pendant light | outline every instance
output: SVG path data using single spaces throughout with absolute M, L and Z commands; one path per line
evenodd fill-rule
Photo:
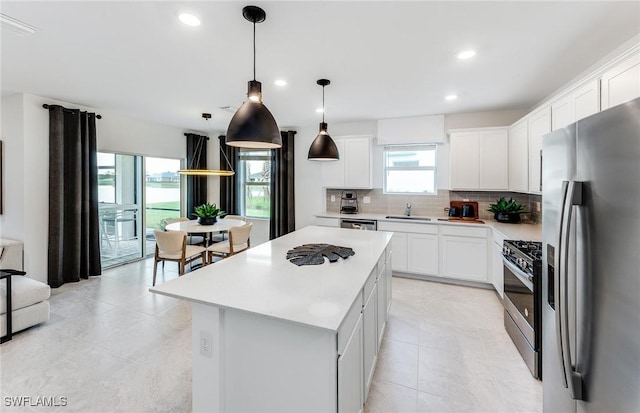
M 182 169 L 178 171 L 180 175 L 201 176 L 233 176 L 235 173 L 229 161 L 225 152 L 219 147 L 220 151 L 223 155 L 226 161 L 228 169 L 226 170 L 221 169 L 217 170 L 207 169 L 193 169 L 195 159 L 199 159 L 204 145 L 205 139 L 199 139 L 196 145 L 189 169 Z M 207 122 L 209 132 L 211 133 L 211 129 L 209 126 L 209 120 L 211 117 L 211 113 L 203 113 L 202 116 Z
M 322 86 L 323 93 L 322 120 L 319 127 L 319 132 L 310 147 L 308 154 L 308 159 L 318 161 L 332 161 L 339 160 L 339 154 L 338 149 L 334 141 L 328 133 L 327 130 L 327 125 L 324 120 L 324 90 L 325 86 L 329 85 L 330 81 L 326 79 L 318 79 L 317 84 Z
M 253 23 L 253 80 L 248 82 L 248 98 L 236 112 L 231 120 L 226 133 L 226 144 L 235 147 L 269 149 L 282 147 L 282 140 L 278 126 L 272 114 L 262 102 L 261 83 L 256 80 L 256 68 L 255 25 L 266 20 L 266 14 L 264 10 L 256 6 L 245 6 L 243 10 L 243 15 L 246 20 Z

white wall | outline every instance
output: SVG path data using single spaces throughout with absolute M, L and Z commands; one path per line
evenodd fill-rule
M 133 118 L 115 112 L 102 110 L 42 97 L 25 94 L 20 94 L 2 98 L 2 137 L 5 144 L 4 158 L 5 208 L 4 214 L 0 218 L 0 236 L 24 241 L 24 251 L 25 269 L 30 277 L 45 282 L 47 278 L 48 212 L 49 118 L 48 111 L 42 108 L 42 103 L 57 104 L 98 113 L 103 116 L 97 123 L 97 142 L 98 150 L 161 157 L 184 158 L 186 151 L 185 137 L 182 129 Z M 211 141 L 208 157 L 217 163 L 217 143 Z M 212 195 L 211 199 L 218 199 L 217 189 Z

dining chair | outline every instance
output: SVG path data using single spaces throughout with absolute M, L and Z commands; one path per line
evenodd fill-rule
M 247 249 L 250 248 L 250 234 L 254 223 L 247 223 L 243 225 L 231 228 L 228 231 L 228 240 L 216 243 L 207 248 L 209 263 L 214 256 L 225 258 L 229 257 Z
M 183 231 L 163 231 L 156 229 L 154 233 L 156 241 L 154 260 L 153 285 L 155 286 L 158 262 L 171 261 L 178 262 L 179 268 L 179 277 L 184 274 L 186 264 L 190 263 L 200 258 L 203 266 L 207 264 L 207 253 L 205 248 L 201 246 L 187 245 L 187 233 Z
M 188 233 L 188 244 L 193 245 L 203 245 L 205 242 L 205 234 L 201 233 Z M 168 225 L 178 222 L 189 221 L 189 218 L 185 217 L 180 217 L 176 218 L 167 218 L 161 221 L 164 228 Z
M 211 241 L 215 243 L 216 242 L 220 242 L 225 240 L 225 235 L 228 231 L 223 231 L 219 234 L 216 234 L 211 237 Z M 241 220 L 246 222 L 247 218 L 245 217 L 247 216 L 233 215 L 228 214 L 223 217 L 223 219 L 230 219 Z

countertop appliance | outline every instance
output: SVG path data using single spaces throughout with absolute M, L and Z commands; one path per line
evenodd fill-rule
M 347 228 L 363 230 L 368 230 L 377 231 L 377 220 L 365 219 L 352 219 L 340 218 L 340 228 Z
M 358 214 L 358 208 L 357 193 L 353 191 L 343 191 L 341 195 L 340 214 Z
M 505 240 L 503 244 L 504 300 L 504 322 L 505 328 L 534 377 L 538 379 L 542 379 L 542 340 L 541 309 L 542 243 L 533 241 Z
M 640 412 L 640 275 L 640 213 L 640 98 L 593 115 L 543 137 L 543 297 L 543 407 L 545 412 Z

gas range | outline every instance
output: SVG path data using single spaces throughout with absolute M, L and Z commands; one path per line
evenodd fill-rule
M 503 244 L 503 249 L 502 253 L 505 259 L 516 265 L 531 282 L 536 275 L 540 274 L 539 267 L 541 267 L 542 259 L 542 243 L 534 241 L 508 240 L 505 240 Z
M 541 380 L 542 374 L 541 310 L 542 304 L 541 294 L 542 274 L 542 242 L 514 240 L 505 240 L 503 244 L 503 257 L 504 265 L 503 270 L 504 304 L 504 326 L 534 377 Z

